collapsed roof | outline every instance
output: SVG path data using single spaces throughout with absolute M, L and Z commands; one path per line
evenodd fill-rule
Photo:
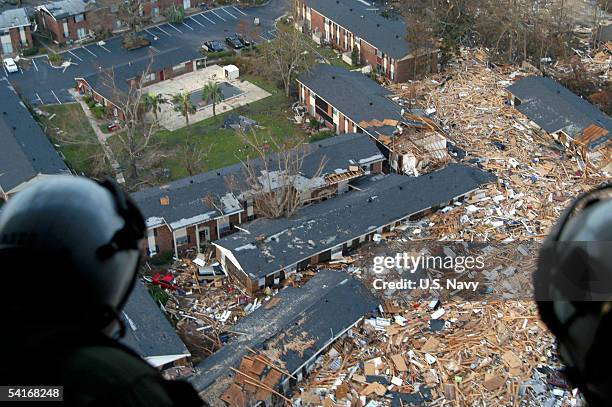
M 147 188 L 132 195 L 147 220 L 148 227 L 153 227 L 166 222 L 174 229 L 180 228 L 189 224 L 200 223 L 220 216 L 242 211 L 240 203 L 240 191 L 234 191 L 227 185 L 226 178 L 231 177 L 240 179 L 245 177 L 242 163 L 225 167 L 178 180 L 163 186 Z M 325 139 L 308 145 L 309 154 L 304 158 L 299 178 L 305 183 L 308 179 L 316 184 L 325 182 L 325 174 L 338 174 L 346 171 L 351 162 L 360 165 L 376 161 L 382 161 L 383 157 L 368 136 L 363 134 L 348 134 Z M 209 206 L 205 196 L 219 197 L 222 204 L 223 213 L 216 208 Z M 313 179 L 323 159 L 324 166 L 317 179 Z M 258 165 L 256 160 L 252 165 Z
M 214 242 L 216 246 L 231 251 L 240 268 L 252 279 L 258 279 L 294 265 L 315 255 L 374 231 L 379 228 L 432 207 L 445 204 L 456 198 L 468 193 L 495 179 L 493 175 L 474 167 L 458 164 L 451 164 L 443 169 L 415 178 L 392 174 L 385 176 L 380 175 L 375 177 L 364 190 L 351 192 L 335 198 L 301 209 L 293 218 L 267 219 L 256 220 L 245 226 L 248 232 L 239 232 Z
M 610 139 L 612 130 L 612 119 L 589 102 L 573 93 L 553 79 L 545 77 L 527 77 L 511 85 L 507 89 L 510 93 L 520 100 L 520 104 L 515 108 L 548 133 L 554 133 L 562 131 L 572 138 L 577 140 L 587 128 L 594 125 L 600 129 L 599 136 L 591 144 L 591 149 L 597 144 L 601 144 Z
M 334 336 L 338 336 L 367 313 L 377 308 L 377 302 L 369 291 L 357 280 L 342 272 L 322 270 L 300 288 L 288 287 L 280 291 L 274 298 L 278 303 L 272 307 L 262 307 L 243 318 L 231 329 L 245 334 L 240 335 L 198 365 L 196 375 L 190 380 L 198 391 L 204 391 L 205 398 L 216 398 L 223 392 L 225 388 L 218 388 L 214 383 L 222 383 L 223 376 L 230 373 L 229 367 L 238 367 L 240 361 L 248 352 L 248 348 L 255 349 L 280 350 L 275 362 L 282 364 L 287 371 L 293 372 L 319 351 L 330 343 Z M 313 342 L 311 346 L 303 350 L 302 356 L 294 350 L 286 349 L 284 345 L 305 335 Z

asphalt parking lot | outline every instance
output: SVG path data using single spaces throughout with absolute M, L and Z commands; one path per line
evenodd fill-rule
M 234 6 L 225 6 L 197 13 L 186 17 L 183 23 L 177 24 L 163 23 L 156 26 L 148 27 L 138 34 L 151 40 L 151 46 L 129 51 L 122 48 L 121 37 L 114 37 L 106 40 L 104 44 L 92 43 L 80 46 L 61 52 L 65 61 L 71 61 L 68 67 L 55 68 L 50 65 L 46 55 L 33 58 L 30 66 L 17 73 L 9 73 L 4 70 L 0 73 L 8 78 L 16 89 L 34 105 L 69 103 L 75 101 L 68 91 L 75 86 L 75 78 L 89 75 L 99 70 L 123 65 L 148 57 L 151 53 L 157 53 L 172 49 L 187 47 L 199 48 L 203 41 L 218 40 L 223 41 L 228 34 L 235 32 L 237 23 L 242 19 L 252 22 L 255 17 L 260 19 L 261 29 L 260 42 L 274 38 L 274 21 L 286 12 L 287 6 L 285 0 L 271 0 L 267 5 L 259 7 L 244 9 Z

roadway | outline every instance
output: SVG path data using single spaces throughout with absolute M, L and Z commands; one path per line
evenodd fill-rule
M 31 66 L 16 73 L 8 73 L 4 70 L 0 71 L 0 76 L 5 75 L 17 90 L 34 105 L 73 103 L 74 99 L 67 90 L 75 87 L 75 77 L 85 77 L 97 71 L 111 67 L 116 67 L 147 58 L 150 54 L 183 47 L 188 48 L 200 48 L 202 41 L 215 40 L 223 41 L 227 35 L 235 32 L 238 21 L 245 20 L 252 24 L 256 17 L 260 19 L 260 32 L 257 39 L 261 42 L 272 39 L 275 34 L 275 20 L 287 12 L 288 8 L 286 0 L 272 0 L 265 5 L 253 8 L 240 8 L 236 6 L 225 6 L 197 13 L 186 17 L 183 23 L 177 24 L 164 23 L 146 28 L 138 34 L 151 40 L 151 46 L 129 51 L 122 48 L 120 35 L 105 40 L 105 44 L 91 43 L 75 47 L 61 52 L 63 59 L 71 62 L 70 66 L 56 69 L 50 65 L 46 55 L 33 57 Z M 174 62 L 178 63 L 183 61 L 169 61 L 169 67 Z

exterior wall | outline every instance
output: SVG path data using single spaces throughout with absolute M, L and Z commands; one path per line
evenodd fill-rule
M 395 63 L 396 68 L 395 69 L 396 75 L 395 82 L 403 82 L 414 79 L 414 68 L 415 58 L 407 58 Z M 416 60 L 417 68 L 417 75 L 421 74 L 429 61 L 431 72 L 437 72 L 438 58 L 438 52 L 433 52 L 429 54 L 420 55 Z
M 373 174 L 381 173 L 382 171 L 383 162 L 381 161 L 372 164 L 371 171 Z
M 40 8 L 37 12 L 37 18 L 43 30 L 49 34 L 53 40 L 60 44 L 65 43 L 70 40 L 75 41 L 79 40 L 77 30 L 81 28 L 85 28 L 86 34 L 90 34 L 91 30 L 89 23 L 89 21 L 95 13 L 98 14 L 103 12 L 103 10 L 92 10 L 84 13 L 84 19 L 76 23 L 75 16 L 71 16 L 58 20 Z M 64 30 L 63 25 L 65 21 L 68 25 L 68 37 L 64 37 Z M 95 27 L 99 29 L 104 27 Z

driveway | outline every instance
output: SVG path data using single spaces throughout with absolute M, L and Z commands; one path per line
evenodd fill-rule
M 144 29 L 140 34 L 151 40 L 151 46 L 131 51 L 121 48 L 121 36 L 106 39 L 104 46 L 92 43 L 61 52 L 64 59 L 70 61 L 71 65 L 65 68 L 54 68 L 49 64 L 46 56 L 39 56 L 32 59 L 33 63 L 27 68 L 17 73 L 9 74 L 0 70 L 0 75 L 6 75 L 17 91 L 27 98 L 34 105 L 74 102 L 74 97 L 67 91 L 75 86 L 75 77 L 84 77 L 102 69 L 124 65 L 146 57 L 151 52 L 159 52 L 178 47 L 199 48 L 203 41 L 212 40 L 223 40 L 227 35 L 236 31 L 236 24 L 243 19 L 252 23 L 255 17 L 260 18 L 261 41 L 268 40 L 274 37 L 274 20 L 287 12 L 289 6 L 287 0 L 272 0 L 264 6 L 252 8 L 240 8 L 236 6 L 225 6 L 205 11 L 186 17 L 183 23 L 179 24 L 164 23 Z

